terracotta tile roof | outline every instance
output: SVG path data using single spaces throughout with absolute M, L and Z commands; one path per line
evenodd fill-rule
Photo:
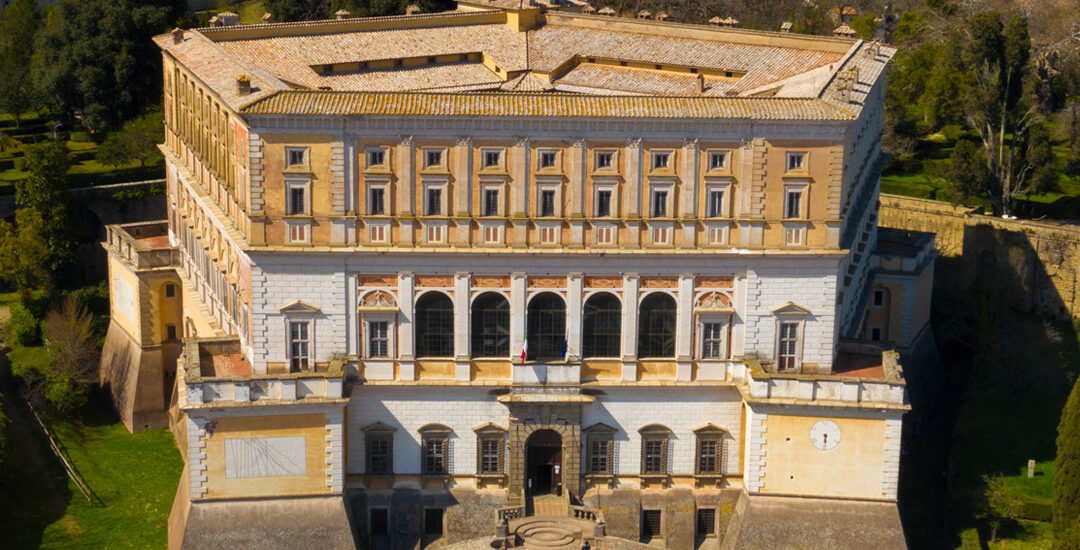
M 527 71 L 507 81 L 500 86 L 500 89 L 504 91 L 531 92 L 550 91 L 554 89 L 551 83 L 542 78 L 536 76 L 531 71 Z
M 692 74 L 667 73 L 658 71 L 606 65 L 584 63 L 577 66 L 555 81 L 555 89 L 586 93 L 609 94 L 679 95 L 690 96 L 703 95 L 698 75 Z M 707 77 L 705 81 L 705 95 L 721 95 L 732 86 L 718 78 Z
M 639 33 L 550 24 L 529 32 L 529 63 L 536 72 L 552 72 L 575 55 L 656 64 L 678 65 L 746 74 L 733 88 L 738 91 L 749 89 L 770 81 L 778 80 L 838 61 L 843 57 L 843 53 L 828 51 L 745 44 L 727 41 L 654 35 Z
M 422 28 L 387 29 L 290 36 L 284 36 L 218 41 L 221 47 L 241 60 L 274 70 L 284 80 L 312 88 L 323 85 L 321 76 L 312 69 L 311 65 L 320 65 L 479 52 L 483 52 L 502 68 L 509 71 L 517 71 L 526 69 L 525 36 L 502 24 L 476 24 Z
M 318 84 L 339 91 L 361 90 L 382 91 L 410 91 L 468 89 L 488 89 L 497 88 L 505 83 L 501 78 L 479 62 L 463 62 L 446 64 L 417 66 L 385 70 L 358 72 L 318 77 Z
M 286 85 L 269 73 L 240 61 L 224 52 L 221 48 L 198 32 L 186 31 L 183 42 L 175 44 L 171 34 L 154 37 L 155 42 L 167 51 L 215 92 L 230 107 L 235 110 L 250 102 L 264 97 L 277 90 L 287 89 Z M 246 96 L 239 96 L 237 92 L 236 78 L 241 75 L 246 75 L 251 81 L 252 92 Z
M 353 92 L 316 92 L 295 90 L 280 92 L 250 105 L 240 112 L 252 115 L 273 114 L 339 116 L 354 115 L 421 116 L 569 117 L 662 118 L 724 118 L 810 120 L 852 120 L 854 113 L 832 103 L 810 98 L 778 98 L 615 96 L 521 93 L 480 93 L 464 94 Z

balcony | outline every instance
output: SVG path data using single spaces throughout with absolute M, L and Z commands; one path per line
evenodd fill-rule
M 821 405 L 843 407 L 872 407 L 886 409 L 908 409 L 906 386 L 896 352 L 890 350 L 873 354 L 860 352 L 842 352 L 838 360 L 837 370 L 830 374 L 813 374 L 778 372 L 767 372 L 756 362 L 748 361 L 745 376 L 746 401 L 790 405 Z
M 279 374 L 254 374 L 250 364 L 243 354 L 239 340 L 233 337 L 185 339 L 183 352 L 177 368 L 180 407 L 186 409 L 208 406 L 212 407 L 314 402 L 323 402 L 342 399 L 344 374 L 340 366 L 334 365 L 322 371 Z
M 169 242 L 167 221 L 155 221 L 117 225 L 106 226 L 106 241 L 102 244 L 109 252 L 138 270 L 172 267 L 180 262 L 179 252 Z

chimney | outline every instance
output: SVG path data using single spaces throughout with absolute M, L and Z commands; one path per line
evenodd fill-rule
M 216 15 L 220 23 L 220 26 L 234 26 L 239 24 L 239 16 L 234 12 L 225 11 L 227 12 L 221 12 Z
M 637 14 L 637 18 L 640 19 L 651 19 L 652 15 L 650 11 L 643 9 L 644 10 L 640 10 Z
M 698 91 L 700 93 L 704 93 L 706 89 L 705 81 L 703 73 L 697 73 Z
M 657 14 L 656 14 L 654 18 L 655 20 L 660 21 L 666 21 L 669 19 L 669 15 L 665 12 L 661 12 Z
M 876 41 L 871 41 L 867 46 L 865 50 L 865 55 L 870 58 L 876 58 L 879 52 L 880 44 Z
M 415 4 L 411 4 L 406 7 L 405 14 L 407 16 L 418 15 L 421 11 L 419 6 Z
M 839 101 L 846 103 L 850 102 L 851 97 L 850 92 L 850 84 L 846 79 L 842 79 L 838 86 L 838 97 Z
M 245 96 L 250 95 L 251 91 L 251 82 L 249 78 L 245 75 L 240 75 L 236 77 L 237 91 L 237 95 L 241 97 Z
M 171 32 L 173 39 L 173 43 L 176 44 L 182 43 L 184 40 L 184 31 L 177 27 L 172 30 Z
M 274 22 L 274 18 L 273 14 L 269 12 L 265 12 L 261 17 L 262 23 L 267 24 L 272 23 Z
M 793 29 L 793 25 L 791 21 L 782 23 L 781 27 L 780 28 L 780 32 L 785 33 L 791 33 Z
M 709 19 L 708 23 L 713 26 L 720 26 L 722 19 L 717 16 L 714 17 L 710 19 Z
M 342 9 L 337 11 L 334 14 L 336 20 L 340 20 L 345 19 L 350 17 L 350 13 L 346 10 Z

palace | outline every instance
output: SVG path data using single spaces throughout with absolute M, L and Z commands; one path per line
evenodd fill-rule
M 909 407 L 901 360 L 927 331 L 934 244 L 927 235 L 877 229 L 885 68 L 894 50 L 878 43 L 776 32 L 577 13 L 520 0 L 462 0 L 453 12 L 298 23 L 220 26 L 162 34 L 168 220 L 107 228 L 112 316 L 101 371 L 130 430 L 171 426 L 186 463 L 168 527 L 170 548 L 490 546 L 644 548 L 904 547 L 896 505 L 902 419 Z

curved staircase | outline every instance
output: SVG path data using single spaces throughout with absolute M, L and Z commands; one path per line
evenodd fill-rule
M 583 531 L 580 525 L 563 517 L 550 517 L 534 516 L 528 518 L 517 526 L 513 533 L 520 539 L 522 548 L 537 550 L 564 549 L 576 549 L 581 547 Z

